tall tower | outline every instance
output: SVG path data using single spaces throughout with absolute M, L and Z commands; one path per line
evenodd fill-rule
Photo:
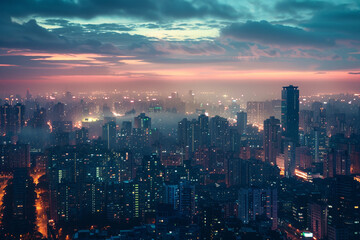
M 285 158 L 285 176 L 289 177 L 294 175 L 296 165 L 295 152 L 296 147 L 299 145 L 299 91 L 297 86 L 290 85 L 283 88 L 282 92 L 281 111 L 281 116 L 282 138 L 282 145 Z
M 107 149 L 111 149 L 115 148 L 116 144 L 116 123 L 112 121 L 110 121 L 104 125 L 102 130 L 103 130 L 102 136 L 106 144 Z
M 297 146 L 299 142 L 299 91 L 297 86 L 289 85 L 290 86 L 283 87 L 282 94 L 281 116 L 282 136 L 292 142 Z
M 240 135 L 241 133 L 241 135 L 245 133 L 247 124 L 247 113 L 245 112 L 238 112 L 237 115 L 237 128 Z
M 263 144 L 265 156 L 265 162 L 268 162 L 274 165 L 276 165 L 276 156 L 280 153 L 281 145 L 281 135 L 280 124 L 280 120 L 276 119 L 275 117 L 271 116 L 270 118 L 264 121 L 264 140 Z

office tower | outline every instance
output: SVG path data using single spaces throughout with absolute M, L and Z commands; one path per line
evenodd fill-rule
M 310 137 L 310 141 L 309 141 L 311 148 L 313 157 L 315 162 L 322 162 L 324 158 L 324 155 L 326 151 L 327 146 L 326 145 L 326 138 L 327 140 L 326 132 L 326 128 L 320 127 L 315 127 L 311 130 Z
M 263 102 L 247 102 L 247 114 L 248 122 L 251 124 L 262 125 L 265 118 L 265 103 Z
M 277 203 L 277 189 L 273 189 L 269 188 L 265 189 L 257 188 L 241 188 L 238 193 L 238 217 L 242 222 L 246 224 L 252 220 L 256 220 L 256 216 L 265 214 L 268 218 L 272 220 L 272 229 L 277 229 L 277 212 L 278 208 Z
M 192 183 L 186 181 L 182 181 L 180 184 L 179 189 L 179 207 L 180 213 L 181 213 L 185 216 L 191 218 L 194 216 L 195 212 L 195 186 L 191 184 Z
M 326 204 L 320 203 L 311 203 L 309 204 L 310 216 L 310 222 L 311 230 L 316 238 L 317 239 L 323 239 L 326 237 L 327 233 L 327 224 L 328 210 Z
M 53 121 L 52 126 L 52 132 L 65 132 L 70 133 L 72 130 L 72 121 Z
M 121 148 L 130 148 L 131 144 L 132 132 L 132 122 L 130 121 L 123 121 L 121 125 L 120 135 L 119 140 L 119 144 Z
M 178 123 L 178 133 L 177 131 L 178 137 L 178 144 L 183 148 L 185 148 L 187 146 L 189 146 L 189 130 L 190 122 L 185 118 L 179 122 Z
M 60 146 L 68 145 L 70 142 L 70 134 L 72 131 L 72 122 L 70 121 L 53 121 L 52 126 L 52 132 L 51 134 L 53 145 L 58 146 L 62 145 Z
M 134 118 L 133 140 L 133 148 L 137 151 L 142 152 L 148 154 L 151 152 L 150 145 L 151 147 L 151 140 L 150 138 L 152 133 L 151 124 L 151 118 L 150 118 L 144 114 L 146 113 L 142 113 L 138 116 Z
M 198 118 L 198 120 L 200 131 L 200 136 L 199 143 L 200 147 L 204 147 L 208 146 L 209 142 L 209 118 L 205 114 L 201 114 Z
M 194 118 L 190 123 L 189 131 L 190 145 L 190 152 L 193 153 L 199 149 L 200 143 L 200 127 L 198 121 L 197 122 Z
M 296 165 L 296 148 L 295 143 L 286 139 L 285 140 L 283 144 L 284 144 L 284 166 L 285 176 L 288 177 L 294 176 Z
M 350 175 L 352 145 L 350 139 L 345 137 L 343 134 L 337 134 L 339 135 L 332 136 L 329 143 L 330 148 L 327 152 L 324 157 L 324 177 L 333 177 L 336 175 Z
M 350 139 L 350 147 L 349 145 L 350 152 L 351 170 L 351 174 L 360 174 L 360 138 L 352 137 Z
M 236 100 L 233 100 L 231 104 L 228 106 L 228 110 L 232 117 L 236 116 L 239 111 L 240 113 L 240 105 L 236 103 Z
M 14 106 L 7 104 L 0 106 L 0 134 L 2 135 L 13 134 L 19 134 L 24 125 L 25 106 L 19 103 Z
M 11 236 L 11 239 L 22 239 L 22 237 L 26 235 L 31 237 L 28 239 L 33 239 L 34 227 L 36 223 L 35 200 L 36 196 L 35 189 L 32 179 L 29 175 L 27 168 L 19 168 L 14 171 L 12 180 L 7 187 L 7 192 L 4 196 L 3 215 L 2 222 L 2 227 L 5 231 L 1 231 L 8 236 Z M 4 236 L 2 234 L 2 239 Z
M 145 129 L 150 130 L 151 128 L 151 118 L 147 117 L 144 112 L 139 115 L 140 116 L 134 117 L 134 128 L 139 129 Z
M 343 176 L 339 175 L 331 179 L 330 186 L 330 195 L 328 199 L 328 239 L 359 239 L 360 219 L 360 211 L 358 190 L 359 188 L 359 183 L 355 181 L 352 176 Z M 330 235 L 342 234 L 348 235 L 348 238 L 340 238 L 330 237 Z
M 132 130 L 132 122 L 130 121 L 123 121 L 122 124 L 121 131 L 121 135 L 124 136 L 131 136 Z
M 314 124 L 313 119 L 313 111 L 307 110 L 301 110 L 299 116 L 299 127 L 304 133 L 306 135 L 310 134 L 312 128 Z
M 179 210 L 179 206 L 180 194 L 179 185 L 165 185 L 164 192 L 164 196 L 163 203 L 165 203 L 171 205 L 175 210 Z
M 307 214 L 308 216 L 308 202 L 309 198 L 306 194 L 302 193 L 292 193 L 293 197 L 292 205 L 292 209 L 293 223 L 294 227 L 298 228 L 299 229 L 306 229 L 309 224 L 308 223 Z
M 64 121 L 65 119 L 65 105 L 63 103 L 59 102 L 53 106 L 52 111 L 52 121 Z
M 87 129 L 83 127 L 84 128 L 79 129 L 75 131 L 75 138 L 76 144 L 83 144 L 87 142 L 89 138 L 89 133 Z
M 38 129 L 48 129 L 47 123 L 47 119 L 46 110 L 45 108 L 37 108 L 34 113 L 33 124 L 33 128 Z
M 337 175 L 350 175 L 350 165 L 351 165 L 348 153 L 346 150 L 340 149 L 336 149 L 332 148 L 326 155 L 324 159 L 324 177 L 333 177 Z
M 25 114 L 25 106 L 23 104 L 19 103 L 14 106 L 14 118 L 15 132 L 18 133 L 21 131 L 24 126 L 25 122 L 24 116 Z
M 341 134 L 345 134 L 346 132 L 346 126 L 347 128 L 346 121 L 346 117 L 345 113 L 335 113 L 334 116 L 334 118 L 331 125 L 332 129 L 331 133 L 332 135 Z
M 237 128 L 240 135 L 241 133 L 241 135 L 246 133 L 247 119 L 247 113 L 245 112 L 241 112 L 237 113 Z
M 296 168 L 307 169 L 311 168 L 312 164 L 312 156 L 309 147 L 305 146 L 300 146 L 302 147 L 296 147 L 295 151 L 296 157 L 295 155 L 296 161 Z
M 227 173 L 227 185 L 230 186 L 236 185 L 234 186 L 248 187 L 250 182 L 250 176 L 249 178 L 250 170 L 250 165 L 248 161 L 242 159 L 236 158 L 232 159 L 229 159 L 227 164 L 228 168 Z
M 274 165 L 276 165 L 276 158 L 279 153 L 280 153 L 281 147 L 281 135 L 280 120 L 276 119 L 273 116 L 268 119 L 264 121 L 264 134 L 263 138 L 264 138 L 263 144 L 264 152 L 265 157 L 264 158 L 265 162 L 268 162 Z
M 238 131 L 237 127 L 236 126 L 232 126 L 230 127 L 229 128 L 229 143 L 230 145 L 228 149 L 229 150 L 233 152 L 239 153 L 240 152 L 241 136 Z
M 30 146 L 26 144 L 8 144 L 4 145 L 0 145 L 0 172 L 11 172 L 15 169 L 22 168 L 29 168 L 30 166 Z
M 209 129 L 210 135 L 210 140 L 211 146 L 218 147 L 222 149 L 226 148 L 228 144 L 228 131 L 229 125 L 228 120 L 219 116 L 216 116 L 210 119 Z
M 281 119 L 282 133 L 283 137 L 294 143 L 294 146 L 297 146 L 299 142 L 299 92 L 298 87 L 290 85 L 290 86 L 283 87 L 282 94 Z
M 116 145 L 116 123 L 112 121 L 107 123 L 103 126 L 102 137 L 106 144 L 108 150 L 109 149 L 114 149 Z

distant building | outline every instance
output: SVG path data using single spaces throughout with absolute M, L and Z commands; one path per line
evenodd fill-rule
M 238 217 L 242 222 L 246 224 L 252 220 L 256 220 L 256 216 L 261 215 L 265 215 L 272 220 L 272 229 L 277 229 L 277 213 L 278 209 L 277 202 L 277 189 L 273 189 L 267 188 L 269 189 L 251 188 L 244 188 L 239 190 L 238 201 Z
M 245 112 L 238 112 L 237 115 L 237 128 L 240 135 L 241 133 L 241 135 L 246 133 L 247 119 L 247 113 Z
M 281 147 L 281 135 L 280 120 L 273 118 L 275 117 L 270 117 L 270 118 L 264 121 L 264 138 L 263 145 L 265 158 L 265 162 L 268 162 L 274 165 L 276 165 L 276 158 L 279 153 L 280 153 Z
M 249 123 L 251 124 L 262 125 L 264 120 L 266 116 L 265 109 L 265 102 L 258 102 L 255 101 L 251 102 L 247 102 L 247 110 L 246 108 L 247 114 L 247 118 Z

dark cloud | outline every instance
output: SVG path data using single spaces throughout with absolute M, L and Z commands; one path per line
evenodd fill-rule
M 28 49 L 42 51 L 66 53 L 95 53 L 116 55 L 122 55 L 121 47 L 130 45 L 134 42 L 141 41 L 148 41 L 147 38 L 139 35 L 131 35 L 127 33 L 119 33 L 108 31 L 110 32 L 103 32 L 96 29 L 121 29 L 122 26 L 104 24 L 97 25 L 87 25 L 83 26 L 79 24 L 72 24 L 66 21 L 60 22 L 63 26 L 52 30 L 48 30 L 38 25 L 36 21 L 32 19 L 22 24 L 14 22 L 9 18 L 0 18 L 0 48 L 7 48 Z
M 60 47 L 62 48 L 70 43 L 65 39 L 57 36 L 51 33 L 47 30 L 39 26 L 35 20 L 31 20 L 22 24 L 19 24 L 11 21 L 10 17 L 4 17 L 0 19 L 1 28 L 0 26 L 0 47 L 7 48 L 21 48 L 36 49 L 51 48 L 55 49 Z
M 321 11 L 315 13 L 311 19 L 304 21 L 301 25 L 305 27 L 314 31 L 331 33 L 334 34 L 346 34 L 344 35 L 337 35 L 338 38 L 346 38 L 355 39 L 359 40 L 360 30 L 360 9 L 350 9 L 345 5 L 340 5 L 335 7 Z
M 129 16 L 153 20 L 159 20 L 169 18 L 177 19 L 190 18 L 217 17 L 215 18 L 234 19 L 242 15 L 231 6 L 215 0 L 210 1 L 206 0 L 117 0 L 80 0 L 76 1 L 56 0 L 19 0 L 15 1 L 9 0 L 2 0 L 0 3 L 0 13 L 6 13 L 15 17 L 19 17 L 37 15 L 48 17 L 67 17 L 92 18 L 98 16 Z
M 328 2 L 323 1 L 305 0 L 300 1 L 296 0 L 284 0 L 277 2 L 275 5 L 275 10 L 276 10 L 281 13 L 285 13 L 284 12 L 293 14 L 303 10 L 307 10 L 316 11 L 332 6 L 332 4 Z
M 102 24 L 88 24 L 82 25 L 89 30 L 98 31 L 130 31 L 134 30 L 134 29 L 121 24 L 109 23 L 106 23 Z
M 224 37 L 229 37 L 237 40 L 244 41 L 254 42 L 263 44 L 283 46 L 286 47 L 297 47 L 301 46 L 306 47 L 327 47 L 334 46 L 334 41 L 330 39 L 326 38 L 315 32 L 306 31 L 300 28 L 281 25 L 272 24 L 266 21 L 255 22 L 253 21 L 248 21 L 245 23 L 234 23 L 226 27 L 221 30 L 221 35 Z
M 348 72 L 348 74 L 355 75 L 360 75 L 360 72 Z

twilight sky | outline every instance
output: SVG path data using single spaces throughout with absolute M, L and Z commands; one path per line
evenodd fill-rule
M 37 85 L 99 83 L 159 81 L 172 82 L 270 81 L 325 82 L 350 82 L 349 89 L 359 86 L 360 78 L 360 0 L 328 0 L 324 1 L 296 0 L 164 0 L 0 0 L 0 87 L 29 87 Z

